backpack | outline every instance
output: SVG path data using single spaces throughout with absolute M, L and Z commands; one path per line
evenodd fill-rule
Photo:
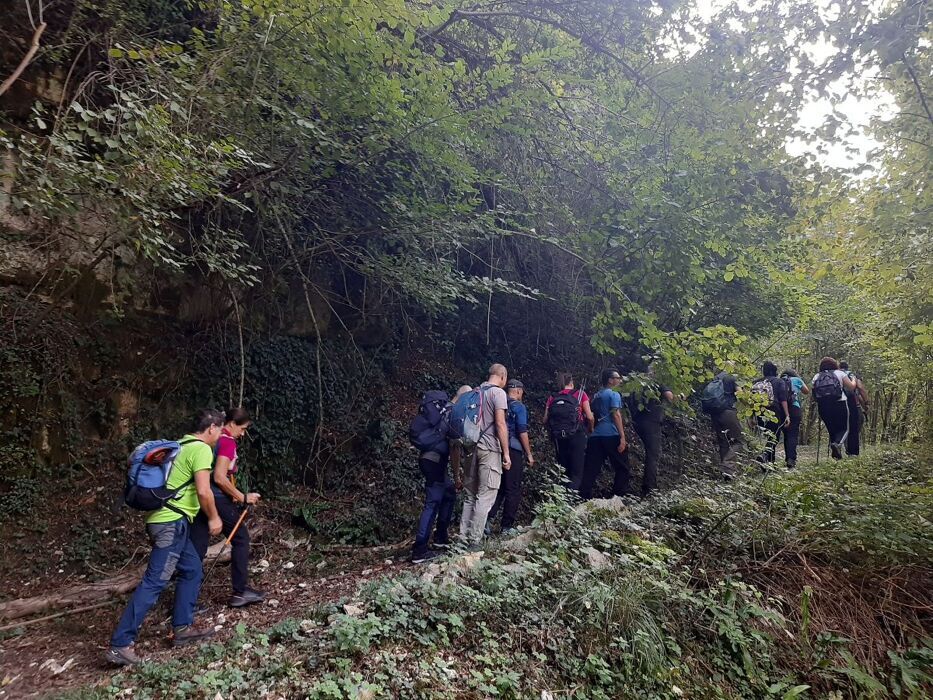
M 567 394 L 558 393 L 552 396 L 552 401 L 548 411 L 548 425 L 552 438 L 565 438 L 574 434 L 580 429 L 581 425 L 580 415 L 581 405 L 578 398 L 579 392 Z
M 418 412 L 411 422 L 408 433 L 411 444 L 422 453 L 435 449 L 440 442 L 446 440 L 448 431 L 447 419 L 449 412 L 449 402 L 447 394 L 441 391 L 432 390 L 425 393 L 419 405 Z
M 752 384 L 752 393 L 762 396 L 766 399 L 766 407 L 770 409 L 777 409 L 777 401 L 774 386 L 771 378 L 764 378 Z
M 128 458 L 128 467 L 124 493 L 124 503 L 135 510 L 153 511 L 164 507 L 182 513 L 169 502 L 176 499 L 195 481 L 193 475 L 187 482 L 175 489 L 170 489 L 166 486 L 172 471 L 173 464 L 183 446 L 195 440 L 190 439 L 179 442 L 159 439 L 142 443 L 135 448 Z
M 779 378 L 784 382 L 786 389 L 786 394 L 788 398 L 788 405 L 791 406 L 796 403 L 800 403 L 800 392 L 795 387 L 792 381 L 791 377 L 783 375 Z
M 716 377 L 706 385 L 701 396 L 701 407 L 704 413 L 711 414 L 718 414 L 733 407 L 732 400 L 725 390 L 723 379 L 719 377 Z
M 483 404 L 485 400 L 485 393 L 490 387 L 477 388 L 462 395 L 452 408 L 450 412 L 449 429 L 452 437 L 459 440 L 464 447 L 470 448 L 477 445 L 482 435 L 488 430 L 489 426 L 484 429 L 481 425 Z
M 840 400 L 843 395 L 843 387 L 834 370 L 824 370 L 819 372 L 813 383 L 812 390 L 812 396 L 818 401 Z

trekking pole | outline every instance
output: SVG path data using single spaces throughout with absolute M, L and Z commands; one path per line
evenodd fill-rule
M 816 463 L 818 466 L 819 462 L 820 452 L 821 430 L 821 424 L 818 420 L 817 427 L 818 431 L 817 434 L 817 444 Z
M 218 561 L 226 549 L 230 544 L 234 536 L 243 522 L 250 508 L 250 504 L 246 504 L 242 513 L 229 535 L 224 542 L 220 550 L 214 559 L 209 570 L 202 580 L 201 586 L 204 587 Z

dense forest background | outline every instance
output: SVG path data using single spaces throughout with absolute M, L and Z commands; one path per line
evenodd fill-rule
M 811 375 L 823 354 L 849 360 L 872 394 L 866 442 L 924 445 L 933 433 L 933 316 L 930 191 L 933 77 L 927 0 L 813 2 L 794 0 L 701 6 L 677 0 L 480 0 L 469 2 L 258 0 L 235 2 L 152 0 L 0 0 L 0 237 L 0 517 L 9 524 L 6 552 L 57 531 L 51 494 L 80 528 L 127 517 L 116 510 L 125 455 L 142 438 L 176 435 L 196 407 L 245 404 L 256 420 L 243 454 L 246 481 L 274 499 L 269 509 L 331 539 L 364 544 L 396 540 L 410 530 L 418 503 L 417 471 L 403 431 L 423 390 L 478 382 L 491 360 L 525 380 L 533 415 L 539 415 L 556 369 L 572 368 L 593 387 L 601 367 L 617 366 L 637 384 L 652 363 L 659 379 L 689 397 L 722 366 L 751 380 L 763 358 Z M 706 467 L 712 455 L 707 428 L 688 397 L 666 425 L 666 479 Z M 103 538 L 89 535 L 59 563 L 32 547 L 0 568 L 15 583 L 39 571 L 80 569 Z M 844 168 L 829 167 L 828 151 L 853 142 L 870 143 Z M 880 100 L 891 107 L 862 131 L 852 113 Z M 818 128 L 803 127 L 800 110 L 818 101 L 828 114 Z M 550 487 L 540 474 L 531 485 L 537 503 Z M 814 441 L 818 422 L 811 410 L 807 436 Z M 84 484 L 104 486 L 85 497 Z

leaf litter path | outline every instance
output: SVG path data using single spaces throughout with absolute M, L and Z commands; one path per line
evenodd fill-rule
M 288 530 L 265 522 L 263 541 L 254 543 L 251 558 L 251 584 L 266 591 L 266 602 L 238 609 L 229 608 L 226 603 L 229 593 L 229 566 L 219 565 L 202 591 L 199 603 L 208 609 L 197 618 L 197 624 L 220 626 L 212 641 L 223 641 L 232 636 L 240 623 L 261 630 L 318 605 L 352 597 L 363 582 L 410 566 L 406 561 L 408 550 L 403 544 L 386 547 L 334 547 L 323 550 L 323 558 L 315 564 L 308 555 L 318 551 L 315 546 L 291 539 Z M 0 698 L 40 698 L 73 688 L 104 683 L 119 670 L 102 661 L 109 637 L 123 609 L 125 598 L 112 605 L 0 633 Z M 146 660 L 161 661 L 188 657 L 197 653 L 197 646 L 173 650 L 168 642 L 173 591 L 169 588 L 146 619 L 137 642 L 137 653 Z M 52 589 L 56 583 L 50 580 L 45 586 Z

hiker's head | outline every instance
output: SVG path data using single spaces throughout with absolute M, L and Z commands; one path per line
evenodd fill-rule
M 776 364 L 770 361 L 765 361 L 762 366 L 762 373 L 764 377 L 777 377 L 778 372 Z
M 839 363 L 833 357 L 826 356 L 821 359 L 819 366 L 819 371 L 835 370 L 839 368 Z
M 847 361 L 840 361 L 839 364 L 839 369 L 844 371 L 848 371 L 849 369 L 849 365 Z
M 506 367 L 503 364 L 495 363 L 489 367 L 489 375 L 488 382 L 503 389 L 508 381 L 508 375 Z
M 607 368 L 602 371 L 601 376 L 601 382 L 603 387 L 616 387 L 621 381 L 621 376 L 618 370 L 611 368 Z
M 453 399 L 452 398 L 452 403 L 457 403 L 462 396 L 472 391 L 472 387 L 468 385 L 462 385 L 457 391 Z
M 214 446 L 221 434 L 225 421 L 224 413 L 215 409 L 201 409 L 193 419 L 191 427 L 191 432 L 208 445 Z
M 793 369 L 787 368 L 782 372 L 781 376 L 791 378 L 799 378 L 799 374 Z
M 507 381 L 506 389 L 509 398 L 521 401 L 523 397 L 524 389 L 523 383 L 515 378 Z
M 558 390 L 567 389 L 574 389 L 574 381 L 572 373 L 564 371 L 556 373 L 556 385 Z
M 248 412 L 242 407 L 228 408 L 225 412 L 225 428 L 232 438 L 237 439 L 242 437 L 247 431 L 251 424 L 251 419 Z

